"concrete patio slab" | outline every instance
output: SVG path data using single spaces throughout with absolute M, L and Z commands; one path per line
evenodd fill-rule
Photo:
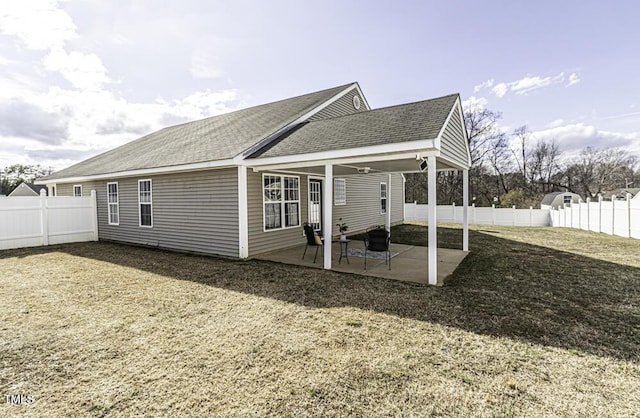
M 392 253 L 397 253 L 391 260 L 391 268 L 382 260 L 367 258 L 365 270 L 365 258 L 351 254 L 347 257 L 343 255 L 340 261 L 340 244 L 335 241 L 332 245 L 332 269 L 335 271 L 428 284 L 428 256 L 427 247 L 415 246 L 392 243 L 390 247 Z M 252 258 L 323 269 L 323 252 L 320 248 L 315 264 L 313 261 L 317 247 L 309 247 L 303 260 L 305 244 L 296 246 L 259 255 Z M 438 285 L 442 285 L 447 277 L 452 274 L 468 253 L 460 250 L 438 248 Z M 364 244 L 360 241 L 352 241 L 348 244 L 350 249 L 357 248 L 364 249 Z

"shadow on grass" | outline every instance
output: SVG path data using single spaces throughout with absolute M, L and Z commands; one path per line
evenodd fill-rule
M 444 286 L 439 288 L 255 260 L 237 261 L 101 242 L 78 244 L 5 252 L 0 257 L 25 256 L 54 250 L 140 269 L 160 275 L 315 308 L 352 307 L 455 327 L 471 332 L 573 350 L 578 354 L 585 353 L 613 357 L 636 362 L 640 360 L 640 269 L 599 260 L 571 253 L 501 238 L 479 231 L 470 231 L 471 252 Z M 425 226 L 402 231 L 403 243 L 418 244 L 426 237 Z M 439 241 L 442 245 L 456 247 L 460 239 L 460 230 L 441 229 Z

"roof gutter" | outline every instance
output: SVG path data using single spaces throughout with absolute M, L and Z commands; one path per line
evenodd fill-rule
M 118 172 L 99 174 L 94 175 L 59 178 L 45 178 L 34 181 L 34 184 L 41 185 L 60 183 L 82 182 L 107 179 L 164 174 L 186 172 L 213 169 L 218 169 L 234 167 L 237 166 L 232 159 L 220 160 L 196 163 L 162 167 L 144 169 L 130 170 Z

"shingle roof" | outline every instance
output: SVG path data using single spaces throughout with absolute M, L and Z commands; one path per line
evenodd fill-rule
M 112 173 L 131 170 L 171 166 L 232 158 L 300 117 L 354 83 L 345 85 L 271 103 L 265 104 L 162 129 L 114 149 L 57 172 L 40 180 L 52 180 L 73 177 Z
M 457 93 L 438 98 L 362 112 L 339 117 L 306 123 L 286 134 L 266 147 L 253 154 L 252 158 L 274 157 L 371 146 L 436 138 L 458 97 Z

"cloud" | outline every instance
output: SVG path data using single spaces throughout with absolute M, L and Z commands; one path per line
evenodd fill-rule
M 499 98 L 503 98 L 509 93 L 513 93 L 519 95 L 527 95 L 532 92 L 541 89 L 556 85 L 560 85 L 566 83 L 565 88 L 574 85 L 580 82 L 578 74 L 574 72 L 567 77 L 563 71 L 554 76 L 532 76 L 528 75 L 518 80 L 507 82 L 497 82 L 493 79 L 488 80 L 478 85 L 474 86 L 474 94 L 484 90 L 488 90 L 494 95 Z
M 554 128 L 562 126 L 564 124 L 564 120 L 562 119 L 557 119 L 553 121 L 546 125 L 547 128 Z
M 191 60 L 190 73 L 194 78 L 203 79 L 213 79 L 221 77 L 225 74 L 224 70 L 219 63 L 221 61 L 219 57 L 214 54 L 213 51 L 199 48 L 192 55 Z
M 143 135 L 148 133 L 152 130 L 149 124 L 145 123 L 137 123 L 130 120 L 126 114 L 120 113 L 109 118 L 96 126 L 96 133 L 100 135 L 107 135 L 129 133 L 139 135 Z
M 468 112 L 481 111 L 487 107 L 488 103 L 487 99 L 480 97 L 472 96 L 464 100 L 463 100 L 461 104 L 464 112 Z
M 46 0 L 42 1 L 11 1 L 3 2 L 2 9 L 0 13 L 0 33 L 16 36 L 22 41 L 27 48 L 34 50 L 45 50 L 62 47 L 66 41 L 77 37 L 76 27 L 71 18 L 66 12 L 58 7 L 58 2 L 54 0 Z
M 34 140 L 43 143 L 56 145 L 61 144 L 68 135 L 69 114 L 48 112 L 32 104 L 21 101 L 11 101 L 4 103 L 0 103 L 0 136 L 14 137 Z
M 75 87 L 81 89 L 98 89 L 111 80 L 107 75 L 107 70 L 98 56 L 94 54 L 86 54 L 76 51 L 72 51 L 69 53 L 62 49 L 54 49 L 47 54 L 43 60 L 44 68 L 50 71 L 58 72 L 62 75 Z
M 499 98 L 501 98 L 505 96 L 509 88 L 507 84 L 503 83 L 500 83 L 493 87 L 491 91 Z
M 478 93 L 480 91 L 485 88 L 491 88 L 494 84 L 495 79 L 490 79 L 478 85 L 474 86 L 474 93 Z
M 563 151 L 569 152 L 583 149 L 588 146 L 597 147 L 627 147 L 638 148 L 640 145 L 640 132 L 623 133 L 600 130 L 594 126 L 581 123 L 575 123 L 533 132 L 534 137 L 542 139 L 553 139 L 557 141 Z M 635 149 L 636 152 L 640 150 Z
M 534 77 L 525 77 L 509 84 L 510 90 L 516 93 L 522 95 L 534 90 L 548 86 L 551 84 L 551 77 L 543 77 L 536 76 Z
M 581 81 L 576 73 L 571 73 L 569 77 L 568 82 L 565 87 L 569 87 L 573 85 L 577 84 Z

